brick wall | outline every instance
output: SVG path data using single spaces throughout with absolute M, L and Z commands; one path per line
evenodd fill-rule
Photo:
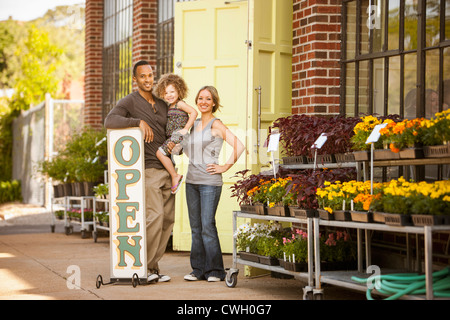
M 341 14 L 342 0 L 294 0 L 293 35 L 293 60 L 292 71 L 293 75 L 292 94 L 292 114 L 299 114 L 306 113 L 311 114 L 334 114 L 339 113 L 340 93 L 340 50 Z
M 134 0 L 133 7 L 133 15 L 134 19 L 133 24 L 133 65 L 140 60 L 146 60 L 150 62 L 152 66 L 156 67 L 157 40 L 156 33 L 157 35 L 158 5 L 157 0 Z M 155 74 L 156 70 L 154 70 Z
M 102 54 L 103 32 L 103 0 L 90 0 L 86 2 L 85 18 L 86 22 L 85 45 L 85 97 L 84 120 L 84 124 L 96 128 L 100 128 L 103 126 L 102 119 Z

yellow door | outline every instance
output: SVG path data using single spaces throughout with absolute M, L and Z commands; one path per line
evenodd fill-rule
M 245 145 L 247 124 L 247 99 L 247 48 L 245 42 L 247 38 L 247 1 L 226 4 L 223 0 L 209 0 L 205 1 L 180 2 L 175 4 L 175 35 L 174 70 L 184 78 L 191 92 L 185 102 L 195 107 L 194 99 L 199 89 L 205 85 L 212 85 L 216 87 L 219 93 L 223 107 L 216 115 Z M 244 154 L 235 165 L 227 172 L 223 176 L 224 183 L 221 198 L 216 216 L 217 227 L 223 252 L 232 252 L 232 223 L 231 218 L 232 210 L 239 209 L 235 198 L 230 198 L 231 194 L 232 176 L 238 171 L 246 168 L 246 158 Z M 173 233 L 173 246 L 175 250 L 190 251 L 191 238 L 184 186 L 177 195 L 176 204 L 176 221 Z M 232 149 L 224 143 L 220 163 L 225 163 L 231 155 Z M 184 173 L 187 171 L 188 159 L 184 155 L 181 159 L 176 159 L 179 170 Z
M 175 4 L 175 35 L 174 70 L 186 80 L 190 90 L 189 96 L 186 100 L 190 105 L 195 106 L 194 100 L 198 90 L 205 85 L 214 85 L 218 90 L 223 107 L 216 115 L 246 146 L 248 154 L 243 154 L 237 163 L 223 176 L 224 183 L 216 219 L 222 250 L 227 253 L 232 253 L 232 211 L 239 209 L 236 198 L 231 198 L 230 186 L 237 180 L 233 177 L 236 171 L 251 169 L 253 173 L 258 173 L 262 165 L 266 164 L 269 158 L 263 145 L 267 135 L 267 128 L 277 118 L 291 114 L 292 0 L 277 1 L 273 0 L 228 1 L 220 0 L 200 0 L 188 2 L 180 2 Z M 176 220 L 173 233 L 173 246 L 175 250 L 190 251 L 191 238 L 184 186 L 177 195 L 176 204 Z M 183 156 L 176 159 L 178 170 L 183 173 L 187 172 L 188 158 Z M 231 154 L 231 148 L 225 144 L 222 152 L 221 163 L 225 162 Z M 257 87 L 261 87 L 260 117 L 258 113 L 258 94 Z M 258 134 L 260 145 L 258 149 Z

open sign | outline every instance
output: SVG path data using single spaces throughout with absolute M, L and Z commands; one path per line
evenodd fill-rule
M 138 128 L 128 128 L 126 129 L 109 129 L 107 133 L 108 151 L 108 172 L 110 207 L 110 245 L 111 279 L 131 279 L 135 273 L 140 278 L 147 278 L 146 245 L 145 185 L 144 146 L 142 131 Z

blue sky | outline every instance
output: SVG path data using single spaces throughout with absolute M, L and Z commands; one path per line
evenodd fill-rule
M 53 9 L 57 6 L 65 5 L 80 4 L 84 4 L 86 0 L 0 0 L 0 21 L 5 20 L 12 16 L 14 20 L 27 21 L 43 16 L 49 9 Z

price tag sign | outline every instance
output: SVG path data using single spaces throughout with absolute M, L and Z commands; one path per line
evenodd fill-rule
M 322 133 L 319 137 L 314 143 L 311 147 L 313 149 L 320 149 L 327 140 L 327 138 L 326 133 Z
M 280 133 L 273 133 L 270 135 L 269 142 L 267 152 L 274 152 L 278 150 L 279 143 L 280 137 Z
M 380 130 L 388 125 L 386 124 L 388 123 L 382 123 L 384 124 L 379 124 L 375 126 L 372 132 L 368 138 L 367 139 L 365 143 L 367 144 L 372 143 L 374 143 L 378 141 L 380 137 Z

